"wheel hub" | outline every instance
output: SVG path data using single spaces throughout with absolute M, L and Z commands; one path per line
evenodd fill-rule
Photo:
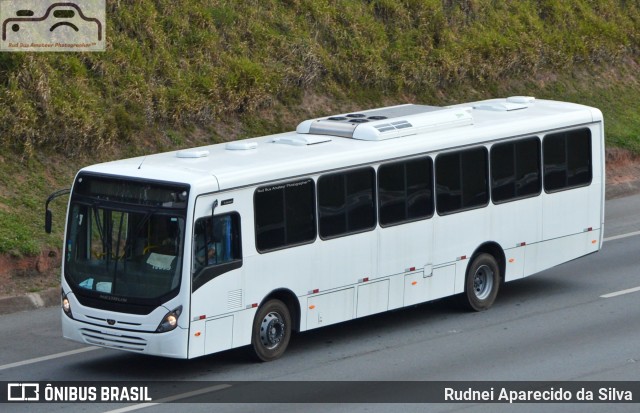
M 474 293 L 478 299 L 482 300 L 487 298 L 490 294 L 493 286 L 494 274 L 490 267 L 486 265 L 481 265 L 476 271 L 474 275 L 473 284 Z
M 272 349 L 278 346 L 285 335 L 286 327 L 283 319 L 281 315 L 275 312 L 271 312 L 265 316 L 261 324 L 260 333 L 260 338 L 263 345 L 268 349 Z

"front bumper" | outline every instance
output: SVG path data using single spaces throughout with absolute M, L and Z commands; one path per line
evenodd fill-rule
M 63 338 L 90 345 L 150 355 L 184 359 L 188 357 L 188 329 L 179 328 L 165 333 L 152 333 L 106 327 L 78 321 L 70 318 L 61 309 Z

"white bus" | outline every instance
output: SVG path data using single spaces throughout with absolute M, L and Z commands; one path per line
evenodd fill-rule
M 81 169 L 75 179 L 69 200 L 62 268 L 62 324 L 64 337 L 86 344 L 176 358 L 193 358 L 249 344 L 259 359 L 269 361 L 282 356 L 294 331 L 300 332 L 458 294 L 473 311 L 485 310 L 494 303 L 501 283 L 516 280 L 601 249 L 604 212 L 604 122 L 600 110 L 580 105 L 518 96 L 444 107 L 400 105 L 304 121 L 292 132 L 100 164 Z

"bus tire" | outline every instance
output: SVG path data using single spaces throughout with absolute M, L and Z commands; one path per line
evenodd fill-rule
M 500 268 L 495 258 L 491 255 L 486 253 L 482 253 L 474 258 L 471 264 L 468 268 L 465 281 L 465 292 L 463 296 L 465 306 L 474 311 L 482 311 L 486 310 L 492 306 L 496 299 L 501 281 Z
M 274 360 L 282 356 L 288 345 L 291 336 L 292 328 L 292 322 L 290 313 L 288 308 L 281 300 L 272 299 L 263 304 L 259 309 L 254 320 L 252 332 L 252 347 L 254 355 L 261 361 L 265 362 Z

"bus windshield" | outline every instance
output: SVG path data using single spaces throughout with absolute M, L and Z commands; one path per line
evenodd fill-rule
M 71 207 L 69 230 L 66 247 L 65 270 L 68 280 L 72 286 L 84 290 L 130 298 L 152 299 L 161 297 L 178 288 L 180 280 L 180 272 L 184 231 L 184 217 L 150 210 L 145 212 L 131 211 L 74 203 Z
M 80 294 L 113 302 L 146 304 L 167 298 L 170 293 L 177 293 L 180 284 L 185 228 L 185 217 L 189 186 L 146 181 L 137 181 L 81 174 L 74 185 L 70 206 L 65 251 L 65 276 L 73 290 Z

